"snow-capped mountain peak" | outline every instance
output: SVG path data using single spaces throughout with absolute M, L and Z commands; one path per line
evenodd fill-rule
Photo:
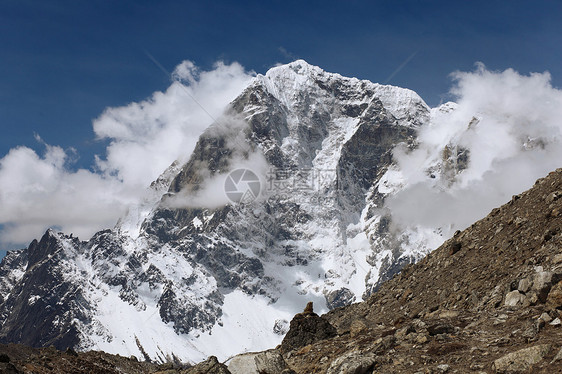
M 35 345 L 54 345 L 60 348 L 95 349 L 157 361 L 176 360 L 197 361 L 220 351 L 224 358 L 244 351 L 271 348 L 280 342 L 291 317 L 312 300 L 318 313 L 364 299 L 406 264 L 417 260 L 443 242 L 451 228 L 438 225 L 396 227 L 395 213 L 411 207 L 398 204 L 392 198 L 421 181 L 424 188 L 446 190 L 460 179 L 470 163 L 470 151 L 462 145 L 472 128 L 478 128 L 479 116 L 468 117 L 451 102 L 431 110 L 414 91 L 329 73 L 300 59 L 256 76 L 200 139 L 187 163 L 174 162 L 148 189 L 143 200 L 131 208 L 114 228 L 97 233 L 87 242 L 51 231 L 24 250 L 7 254 L 1 265 L 0 340 Z M 439 126 L 440 131 L 427 135 L 432 126 Z M 29 317 L 42 323 L 29 326 Z

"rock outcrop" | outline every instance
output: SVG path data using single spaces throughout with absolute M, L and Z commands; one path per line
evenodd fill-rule
M 181 372 L 183 374 L 232 374 L 228 369 L 228 367 L 218 361 L 217 357 L 211 356 L 205 361 L 196 365 L 193 367 Z M 166 372 L 160 372 L 159 374 L 173 373 L 178 372 L 175 370 L 169 370 Z
M 322 340 L 336 336 L 336 329 L 324 318 L 313 312 L 313 303 L 309 302 L 303 312 L 294 316 L 290 323 L 290 328 L 283 340 L 280 346 L 281 353 L 287 353 L 294 350 Z

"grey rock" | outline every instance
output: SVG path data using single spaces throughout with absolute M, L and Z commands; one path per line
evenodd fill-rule
M 513 307 L 520 306 L 524 306 L 527 302 L 527 306 L 529 302 L 526 297 L 518 291 L 516 290 L 515 290 L 508 293 L 505 298 L 504 305 Z
M 544 314 L 543 312 L 539 318 L 545 322 L 546 323 L 548 323 L 552 321 L 552 319 L 549 314 L 545 312 Z
M 497 373 L 518 373 L 527 371 L 534 365 L 540 362 L 549 352 L 551 348 L 551 344 L 542 344 L 535 346 L 522 349 L 508 354 L 494 361 L 493 368 Z
M 283 336 L 288 332 L 289 328 L 289 321 L 288 321 L 284 319 L 277 319 L 274 324 L 273 331 L 275 334 Z
M 333 309 L 344 306 L 348 305 L 354 302 L 356 298 L 354 294 L 349 289 L 344 287 L 338 290 L 331 291 L 325 296 L 328 308 Z
M 186 370 L 185 374 L 232 374 L 228 369 L 226 365 L 223 364 L 218 361 L 217 357 L 211 355 L 207 360 L 198 364 L 193 367 Z
M 518 284 L 518 291 L 522 292 L 523 293 L 527 293 L 530 289 L 532 284 L 529 278 L 524 278 L 520 280 Z
M 552 285 L 552 281 L 553 273 L 549 271 L 543 271 L 539 269 L 539 271 L 535 273 L 533 279 L 532 290 L 536 292 L 538 297 L 541 302 L 545 302 L 549 291 Z
M 233 374 L 282 374 L 280 373 L 288 374 L 292 372 L 278 350 L 270 350 L 258 353 L 248 353 L 237 355 L 230 360 L 228 366 L 229 371 Z
M 377 356 L 372 353 L 365 353 L 358 351 L 351 351 L 342 355 L 333 361 L 326 372 L 326 374 L 365 374 L 373 372 L 373 371 L 377 364 Z
M 288 366 L 283 357 L 278 350 L 270 350 L 257 354 L 255 357 L 256 368 L 257 368 L 259 374 L 276 374 L 287 373 L 293 372 Z
M 228 370 L 233 374 L 260 374 L 257 370 L 255 359 L 257 353 L 246 353 L 237 355 L 232 358 L 228 361 Z

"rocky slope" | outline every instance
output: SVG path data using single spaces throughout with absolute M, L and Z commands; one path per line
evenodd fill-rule
M 562 168 L 535 182 L 533 189 L 512 197 L 508 203 L 491 211 L 489 215 L 453 237 L 417 264 L 408 266 L 399 274 L 384 284 L 366 301 L 334 310 L 320 317 L 309 306 L 292 320 L 290 330 L 280 346 L 269 351 L 239 355 L 221 365 L 214 357 L 194 367 L 157 366 L 130 359 L 99 353 L 64 353 L 51 350 L 38 351 L 19 346 L 0 346 L 0 364 L 16 373 L 22 372 L 31 365 L 38 372 L 84 372 L 95 355 L 98 365 L 110 365 L 106 372 L 143 373 L 266 373 L 488 373 L 561 373 L 562 368 Z
M 406 267 L 399 275 L 387 282 L 368 301 L 330 312 L 323 317 L 339 331 L 337 337 L 301 347 L 295 347 L 285 357 L 290 367 L 300 373 L 426 373 L 457 372 L 506 373 L 511 372 L 562 373 L 562 178 L 561 168 L 536 183 L 532 189 L 512 198 L 510 202 L 491 211 L 489 215 L 453 237 L 417 264 Z

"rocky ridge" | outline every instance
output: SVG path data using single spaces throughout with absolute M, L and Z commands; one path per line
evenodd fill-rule
M 562 168 L 535 182 L 533 189 L 512 197 L 510 202 L 491 211 L 489 215 L 453 237 L 417 264 L 408 266 L 398 275 L 386 283 L 368 301 L 329 312 L 323 317 L 337 329 L 339 336 L 303 347 L 286 355 L 289 366 L 300 373 L 432 373 L 450 372 L 505 373 L 515 372 L 562 373 L 562 305 L 561 300 L 562 272 Z

